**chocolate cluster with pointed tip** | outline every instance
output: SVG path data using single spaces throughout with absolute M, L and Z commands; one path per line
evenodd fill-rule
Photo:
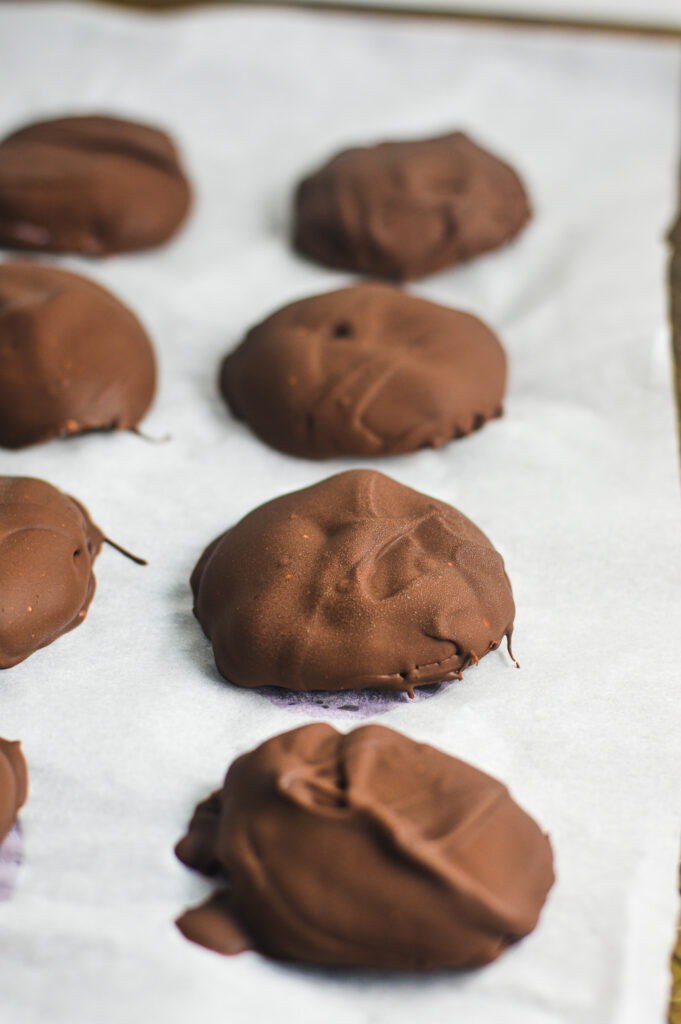
M 523 227 L 531 216 L 528 198 L 520 178 L 512 168 L 459 131 L 446 136 L 416 141 L 391 142 L 343 151 L 301 182 L 295 195 L 294 244 L 300 253 L 332 267 L 398 280 L 420 278 L 508 243 Z
M 165 133 L 153 127 L 106 116 L 72 116 L 27 125 L 0 142 L 0 248 L 53 252 L 68 252 L 98 256 L 153 247 L 165 242 L 176 232 L 189 210 L 191 193 L 173 142 Z
M 135 428 L 148 410 L 156 388 L 156 367 L 154 353 L 146 332 L 134 314 L 104 288 L 80 275 L 32 262 L 0 263 L 0 446 L 18 448 L 45 440 L 96 430 L 121 430 Z
M 503 560 L 485 535 L 459 511 L 372 470 L 351 470 L 271 501 L 253 511 L 207 547 L 192 575 L 195 614 L 212 643 L 218 669 L 229 681 L 244 687 L 277 686 L 299 691 L 374 688 L 412 692 L 414 687 L 455 678 L 512 634 L 515 607 Z
M 503 784 L 464 762 L 382 726 L 368 724 L 345 735 L 319 722 L 276 736 L 232 763 L 222 789 L 198 806 L 186 837 L 177 845 L 177 856 L 187 865 L 215 878 L 221 888 L 206 904 L 183 913 L 177 924 L 187 938 L 227 955 L 251 948 L 274 958 L 348 967 L 423 970 L 480 966 L 497 958 L 508 946 L 533 930 L 554 879 L 550 842 L 530 816 L 516 804 Z
M 48 483 L 38 479 L 0 476 L 0 656 L 0 669 L 12 667 L 82 622 L 94 593 L 95 583 L 92 567 L 104 537 L 92 522 L 83 506 Z
M 324 458 L 345 455 L 371 456 L 407 452 L 467 435 L 501 413 L 506 380 L 506 358 L 501 344 L 491 330 L 474 316 L 408 295 L 397 288 L 380 284 L 365 284 L 305 299 L 284 307 L 250 331 L 240 346 L 224 360 L 221 372 L 221 391 L 235 414 L 246 420 L 260 437 L 275 448 L 303 457 Z
M 24 805 L 28 794 L 28 773 L 26 763 L 22 752 L 20 743 L 0 738 L 0 844 L 10 831 L 20 808 Z

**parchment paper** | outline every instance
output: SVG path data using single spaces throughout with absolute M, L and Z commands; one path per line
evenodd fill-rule
M 144 431 L 172 441 L 154 446 L 133 435 L 88 437 L 0 455 L 0 472 L 41 476 L 80 498 L 106 533 L 151 561 L 146 570 L 105 549 L 96 565 L 98 590 L 84 626 L 0 676 L 0 734 L 23 740 L 31 775 L 31 796 L 21 815 L 25 854 L 12 898 L 0 908 L 0 1017 L 15 1024 L 169 1024 L 229 1022 L 484 1024 L 662 1024 L 668 992 L 668 959 L 675 931 L 681 799 L 678 643 L 681 619 L 680 514 L 665 308 L 663 234 L 674 210 L 680 57 L 672 45 L 256 10 L 215 10 L 160 19 L 60 4 L 14 3 L 0 7 L 0 133 L 33 118 L 69 111 L 110 111 L 164 125 L 176 136 L 197 189 L 193 218 L 177 241 L 160 251 L 102 261 L 62 260 L 109 286 L 139 313 L 155 340 L 161 367 L 160 393 Z M 559 876 L 536 932 L 486 970 L 422 978 L 328 972 L 271 964 L 254 953 L 226 960 L 187 943 L 173 927 L 173 918 L 209 888 L 175 860 L 172 850 L 197 801 L 217 785 L 234 756 L 275 732 L 309 721 L 314 705 L 285 707 L 221 681 L 191 607 L 188 576 L 201 550 L 221 530 L 260 502 L 354 464 L 304 462 L 270 451 L 227 414 L 214 386 L 218 361 L 250 325 L 284 302 L 345 284 L 350 278 L 298 260 L 286 246 L 290 191 L 299 175 L 344 144 L 441 132 L 465 127 L 520 168 L 533 198 L 535 219 L 516 245 L 413 286 L 412 292 L 480 314 L 500 333 L 509 353 L 511 374 L 504 418 L 443 449 L 372 463 L 400 480 L 459 506 L 486 531 L 505 557 L 518 608 L 514 645 L 521 671 L 499 652 L 429 699 L 397 702 L 379 720 L 496 773 L 552 836 Z M 352 713 L 334 724 L 352 728 Z

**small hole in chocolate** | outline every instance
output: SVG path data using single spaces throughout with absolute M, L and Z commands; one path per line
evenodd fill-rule
M 346 338 L 351 336 L 353 332 L 352 326 L 349 322 L 343 321 L 334 325 L 333 330 L 333 336 L 337 338 Z

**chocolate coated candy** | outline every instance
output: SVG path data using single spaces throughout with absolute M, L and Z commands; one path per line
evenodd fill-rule
M 400 280 L 422 277 L 500 246 L 518 234 L 531 215 L 525 188 L 514 170 L 461 132 L 421 141 L 391 142 L 343 151 L 300 183 L 295 198 L 294 245 L 303 254 L 329 266 Z
M 0 143 L 0 247 L 40 251 L 81 253 L 96 256 L 157 246 L 170 238 L 185 218 L 190 204 L 190 187 L 182 171 L 173 142 L 164 132 L 149 126 L 103 116 L 75 116 L 31 124 L 11 134 Z
M 278 686 L 294 690 L 343 690 L 371 687 L 412 692 L 414 686 L 461 677 L 462 670 L 498 646 L 512 632 L 515 609 L 510 585 L 501 557 L 481 531 L 457 510 L 372 470 L 355 470 L 335 475 L 309 488 L 280 497 L 254 510 L 209 546 L 192 574 L 195 613 L 212 643 L 218 669 L 229 681 L 245 687 Z
M 0 844 L 10 830 L 16 818 L 18 810 L 22 807 L 26 800 L 28 791 L 28 775 L 26 763 L 19 743 L 0 738 Z
M 368 725 L 343 736 L 327 724 L 311 724 L 275 737 L 233 762 L 222 789 L 198 807 L 186 836 L 177 846 L 177 855 L 188 866 L 215 877 L 223 887 L 205 905 L 186 912 L 177 923 L 186 937 L 225 954 L 252 948 L 274 958 L 330 965 L 414 970 L 479 966 L 495 959 L 512 943 L 532 931 L 554 879 L 550 843 L 537 825 L 512 799 L 504 785 L 470 765 L 382 726 Z
M 81 623 L 94 593 L 95 585 L 92 566 L 102 544 L 103 536 L 78 502 L 41 480 L 17 477 L 0 477 L 0 644 L 0 668 L 12 667 Z
M 0 264 L 0 445 L 13 449 L 52 438 L 95 430 L 135 428 L 152 402 L 156 381 L 155 357 L 148 337 L 135 315 L 107 291 L 85 277 L 28 261 Z
M 299 301 L 283 308 L 252 329 L 240 346 L 224 360 L 221 373 L 221 391 L 236 415 L 246 420 L 260 437 L 274 447 L 296 455 L 318 458 L 349 454 L 364 456 L 408 452 L 427 445 L 436 447 L 453 438 L 467 435 L 501 412 L 506 376 L 506 356 L 497 338 L 478 318 L 419 299 L 387 285 L 365 284 Z

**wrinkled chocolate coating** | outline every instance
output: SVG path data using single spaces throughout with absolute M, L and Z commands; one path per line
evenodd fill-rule
M 81 505 L 46 482 L 37 479 L 0 476 L 0 650 L 0 668 L 10 668 L 82 622 L 94 593 L 95 583 L 92 566 L 104 538 Z
M 155 358 L 150 341 L 136 317 L 110 293 L 84 277 L 55 268 L 27 262 L 0 264 L 0 446 L 16 448 L 53 438 L 92 430 L 133 428 L 139 423 L 153 399 L 156 380 Z
M 303 254 L 329 266 L 399 280 L 419 278 L 501 246 L 516 235 L 531 217 L 526 192 L 515 170 L 458 132 L 442 137 L 419 141 L 386 143 L 343 151 L 299 184 L 295 198 L 294 245 Z
M 223 361 L 220 389 L 236 416 L 245 419 L 264 441 L 288 453 L 312 458 L 403 453 L 428 445 L 437 447 L 447 440 L 467 435 L 501 412 L 506 376 L 506 356 L 496 336 L 476 317 L 410 296 L 388 285 L 364 284 L 292 303 L 252 329 L 240 346 Z
M 412 692 L 414 686 L 460 677 L 462 670 L 495 648 L 513 631 L 514 601 L 501 557 L 474 524 L 451 506 L 402 485 L 374 470 L 351 470 L 258 507 L 209 546 L 191 575 L 195 614 L 212 643 L 218 670 L 231 682 L 246 687 L 277 686 L 295 690 L 345 690 L 371 687 Z
M 24 805 L 28 792 L 28 775 L 26 763 L 19 743 L 0 738 L 0 844 L 9 832 L 16 818 L 18 810 Z
M 220 875 L 225 887 L 206 905 L 187 912 L 177 923 L 186 937 L 225 954 L 252 947 L 274 958 L 331 965 L 415 970 L 478 966 L 496 959 L 508 945 L 532 931 L 554 880 L 550 842 L 537 825 L 512 799 L 505 785 L 466 763 L 384 727 L 370 724 L 345 735 L 319 722 L 274 737 L 232 763 L 222 789 L 198 807 L 186 836 L 175 852 L 184 863 L 208 875 Z
M 189 210 L 190 190 L 171 139 L 157 128 L 103 116 L 75 116 L 31 124 L 10 135 L 0 143 L 0 247 L 40 251 L 80 253 L 93 256 L 143 249 L 161 244 L 173 236 Z

